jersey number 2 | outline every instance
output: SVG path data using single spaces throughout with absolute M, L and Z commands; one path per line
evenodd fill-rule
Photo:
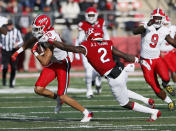
M 110 61 L 110 59 L 109 58 L 105 59 L 106 53 L 107 55 L 107 50 L 104 48 L 99 48 L 98 50 L 98 54 L 99 53 L 103 52 L 102 57 L 101 55 L 100 59 L 102 62 L 103 63 Z
M 155 48 L 158 42 L 158 37 L 159 39 L 158 34 L 153 34 L 151 39 L 152 43 L 149 44 L 151 48 Z

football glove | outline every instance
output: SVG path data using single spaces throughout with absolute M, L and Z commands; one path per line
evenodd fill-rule
M 140 60 L 141 65 L 145 66 L 148 70 L 151 70 L 151 68 L 149 64 L 144 60 Z

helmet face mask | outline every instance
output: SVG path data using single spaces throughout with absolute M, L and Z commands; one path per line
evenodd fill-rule
M 90 24 L 94 24 L 97 20 L 98 14 L 95 8 L 91 7 L 89 7 L 86 11 L 85 15 L 86 21 L 90 23 Z
M 161 27 L 162 23 L 162 17 L 160 16 L 153 16 L 153 18 L 155 21 L 155 23 L 153 24 L 155 28 L 157 28 Z
M 32 35 L 37 38 L 40 38 L 44 33 L 43 29 L 44 27 L 45 26 L 42 27 L 38 26 L 40 27 L 35 26 L 34 24 L 32 27 Z
M 34 20 L 32 24 L 32 35 L 37 38 L 39 38 L 43 35 L 51 28 L 50 19 L 48 16 L 44 15 L 41 15 L 37 16 Z

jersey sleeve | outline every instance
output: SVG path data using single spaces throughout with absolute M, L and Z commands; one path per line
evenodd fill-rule
M 108 42 L 109 46 L 110 45 L 112 51 L 113 43 L 110 39 Z

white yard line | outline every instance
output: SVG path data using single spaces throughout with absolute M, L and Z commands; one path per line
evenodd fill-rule
M 37 106 L 9 106 L 11 107 L 7 106 L 9 107 L 3 106 L 5 107 L 1 106 L 0 109 L 3 108 L 7 108 L 5 109 L 10 108 L 25 108 L 23 109 L 30 108 L 53 108 L 56 106 L 39 106 L 35 105 Z M 87 108 L 94 107 L 105 107 L 105 105 L 86 105 Z M 118 104 L 116 105 L 106 105 L 106 107 L 122 107 Z M 166 104 L 154 104 L 158 106 L 164 106 L 168 104 Z M 70 106 L 65 105 L 62 107 L 66 108 L 70 108 Z M 20 103 L 25 103 L 23 102 L 17 102 Z M 8 103 L 7 101 L 6 103 Z M 10 101 L 9 103 L 11 103 Z
M 19 78 L 28 78 L 37 77 L 41 74 L 39 73 L 17 73 L 16 77 Z M 70 76 L 73 77 L 85 77 L 85 72 L 70 72 Z M 129 72 L 128 75 L 131 76 L 141 76 L 144 74 L 140 71 L 136 71 L 134 72 Z M 8 75 L 9 77 L 9 74 Z

